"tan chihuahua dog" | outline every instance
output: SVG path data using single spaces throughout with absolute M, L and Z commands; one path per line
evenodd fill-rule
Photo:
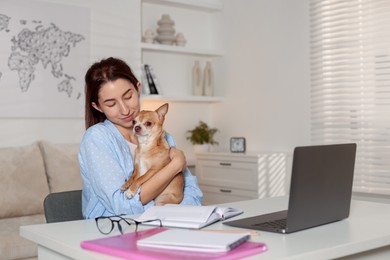
M 168 109 L 168 102 L 154 111 L 148 111 L 142 110 L 134 120 L 133 132 L 138 137 L 138 145 L 135 151 L 134 158 L 134 171 L 131 177 L 121 188 L 122 191 L 126 191 L 125 195 L 129 198 L 132 198 L 140 186 L 148 180 L 170 162 L 169 152 L 170 148 L 168 143 L 165 138 L 165 132 L 163 129 L 163 125 Z M 164 205 L 169 203 L 174 204 L 178 204 L 183 200 L 184 178 L 183 173 L 178 173 L 170 183 L 155 199 L 155 205 Z

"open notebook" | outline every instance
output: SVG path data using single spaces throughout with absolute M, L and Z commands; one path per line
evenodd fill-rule
M 230 207 L 204 206 L 182 205 L 172 204 L 168 204 L 164 206 L 153 206 L 147 209 L 137 220 L 142 222 L 147 220 L 160 219 L 164 227 L 174 227 L 195 229 L 199 229 L 209 225 L 213 223 L 233 217 L 243 213 L 243 211 L 239 209 Z M 146 225 L 160 225 L 159 221 L 144 223 Z

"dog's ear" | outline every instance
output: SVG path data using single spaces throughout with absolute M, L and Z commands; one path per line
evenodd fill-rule
M 160 118 L 160 119 L 164 120 L 166 113 L 167 115 L 169 105 L 170 104 L 166 103 L 164 104 L 157 109 L 156 111 L 158 114 Z

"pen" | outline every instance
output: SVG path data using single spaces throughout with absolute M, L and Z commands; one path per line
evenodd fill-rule
M 196 231 L 211 232 L 228 233 L 246 234 L 250 235 L 251 236 L 259 236 L 260 234 L 260 233 L 256 231 L 242 230 L 210 230 L 204 229 L 206 230 L 193 230 Z

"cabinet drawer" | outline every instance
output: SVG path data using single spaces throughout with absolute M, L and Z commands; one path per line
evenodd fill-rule
M 199 160 L 198 161 L 196 166 L 197 172 L 197 176 L 200 184 L 221 187 L 239 188 L 241 189 L 252 190 L 257 192 L 258 181 L 257 170 L 257 164 L 245 162 L 227 161 Z
M 203 193 L 203 205 L 219 204 L 223 203 L 241 201 L 251 199 L 256 199 L 257 197 L 257 193 L 253 191 L 251 191 L 236 189 L 220 187 L 209 186 L 205 185 L 200 185 L 200 187 Z

